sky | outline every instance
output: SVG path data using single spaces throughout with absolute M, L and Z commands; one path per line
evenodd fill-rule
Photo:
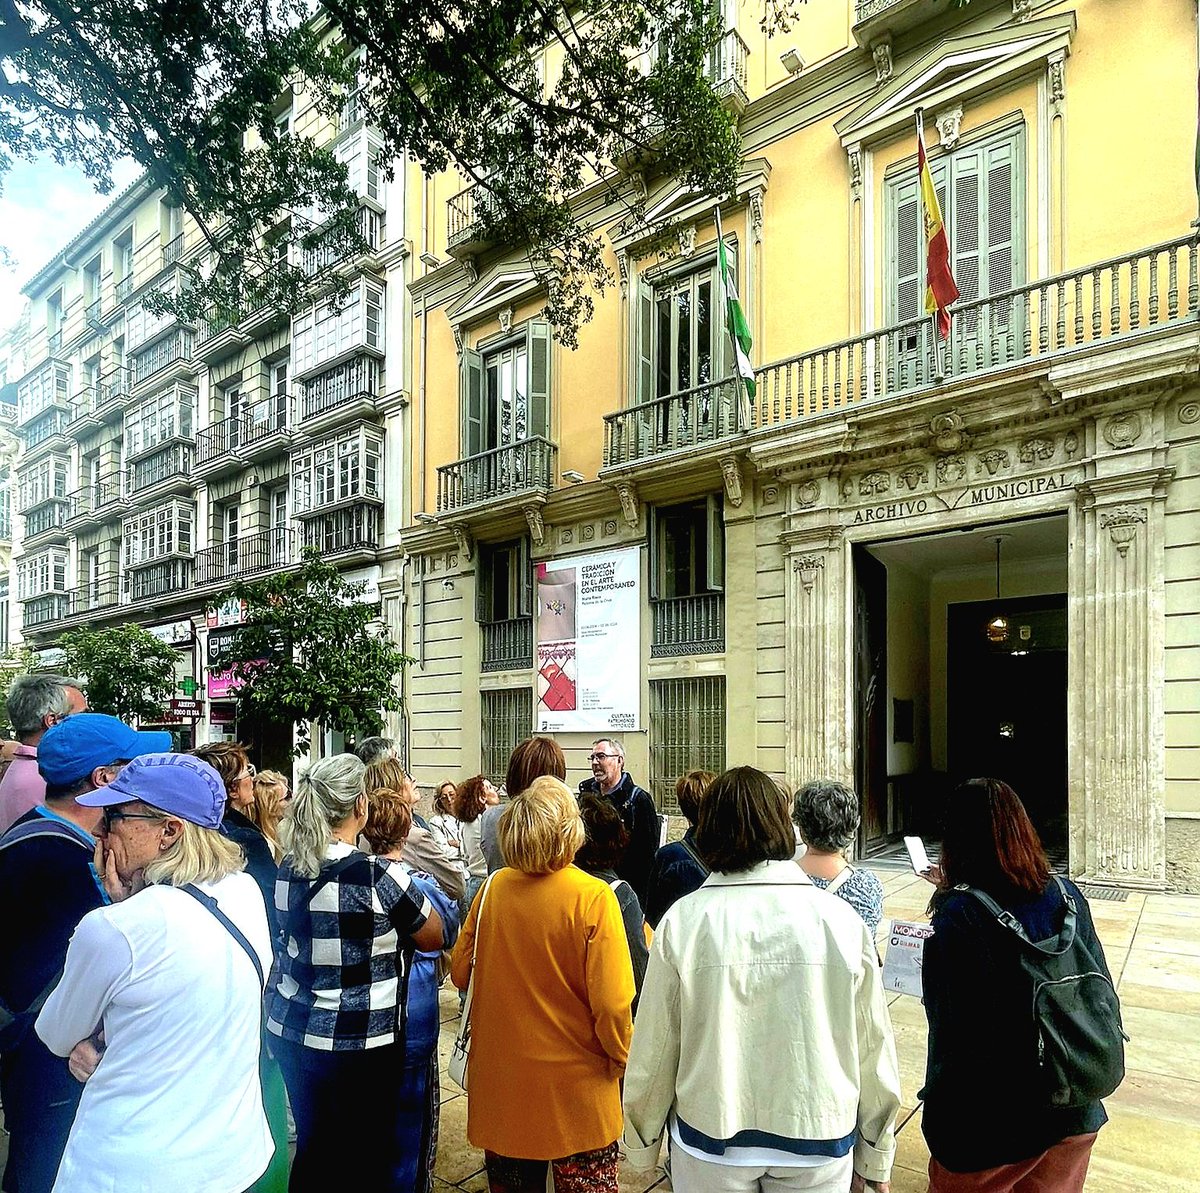
M 9 328 L 18 318 L 25 300 L 20 291 L 22 286 L 58 252 L 125 187 L 137 177 L 141 169 L 131 161 L 121 162 L 114 173 L 114 188 L 107 197 L 96 192 L 91 182 L 77 169 L 60 166 L 47 157 L 32 163 L 17 160 L 0 182 L 0 243 L 12 258 L 9 266 L 0 263 L 0 330 Z

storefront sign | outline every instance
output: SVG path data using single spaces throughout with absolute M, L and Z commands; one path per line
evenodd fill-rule
M 625 549 L 546 562 L 537 566 L 536 660 L 537 664 L 537 701 L 535 716 L 537 732 L 584 732 L 627 731 L 640 729 L 640 549 Z
M 244 621 L 245 609 L 244 601 L 236 599 L 229 599 L 217 606 L 209 608 L 206 612 L 206 625 L 210 628 L 237 625 Z
M 1071 488 L 1079 481 L 1077 475 L 1060 472 L 1055 474 L 1015 479 L 973 486 L 947 492 L 932 492 L 928 496 L 900 499 L 854 510 L 853 521 L 855 525 L 899 520 L 966 507 L 973 507 L 1057 493 Z
M 228 699 L 233 697 L 241 681 L 235 677 L 232 671 L 228 670 L 215 671 L 210 669 L 208 675 L 206 691 L 210 699 Z
M 148 632 L 162 643 L 169 645 L 182 645 L 192 642 L 194 635 L 194 626 L 190 619 L 176 621 L 147 627 Z
M 201 720 L 204 714 L 204 705 L 202 701 L 191 699 L 172 699 L 168 702 L 167 721 L 195 722 Z

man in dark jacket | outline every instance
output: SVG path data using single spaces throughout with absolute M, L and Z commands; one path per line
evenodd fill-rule
M 0 1056 L 0 1092 L 11 1142 L 2 1187 L 5 1193 L 47 1193 L 52 1186 L 83 1087 L 69 1072 L 66 1060 L 52 1055 L 32 1030 L 32 1021 L 49 986 L 61 974 L 70 937 L 82 916 L 122 893 L 113 864 L 99 874 L 94 864 L 96 832 L 102 810 L 78 805 L 74 797 L 110 784 L 125 764 L 141 754 L 170 750 L 171 738 L 166 732 L 139 732 L 106 715 L 79 712 L 48 729 L 38 745 L 38 765 L 46 786 L 45 803 L 24 814 L 0 839 L 0 920 L 6 927 L 0 939 L 0 997 L 11 1011 L 22 1014 Z
M 608 799 L 618 811 L 629 834 L 629 843 L 614 870 L 633 888 L 644 907 L 647 896 L 649 877 L 660 839 L 660 823 L 651 795 L 633 782 L 632 778 L 624 769 L 624 750 L 620 741 L 608 737 L 594 740 L 589 760 L 594 777 L 582 782 L 579 787 L 580 793 L 597 793 Z

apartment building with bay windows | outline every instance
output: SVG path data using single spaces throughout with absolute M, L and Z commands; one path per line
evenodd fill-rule
M 733 6 L 707 72 L 740 131 L 744 161 L 735 194 L 720 199 L 725 241 L 752 333 L 757 394 L 747 401 L 735 377 L 717 268 L 714 200 L 642 161 L 577 197 L 615 278 L 572 352 L 553 341 L 539 315 L 545 298 L 521 245 L 492 240 L 474 216 L 481 194 L 447 174 L 409 195 L 422 265 L 412 283 L 414 371 L 409 458 L 411 517 L 403 532 L 409 759 L 421 782 L 503 770 L 509 749 L 533 730 L 541 685 L 535 662 L 538 565 L 625 548 L 638 552 L 640 613 L 621 648 L 640 685 L 635 729 L 623 732 L 628 768 L 668 811 L 682 770 L 753 762 L 792 785 L 825 775 L 853 783 L 861 799 L 860 851 L 886 850 L 904 832 L 935 834 L 951 786 L 967 774 L 998 773 L 1021 792 L 1051 851 L 1077 876 L 1118 885 L 1200 889 L 1200 517 L 1200 416 L 1194 128 L 1161 114 L 1192 110 L 1197 62 L 1196 10 L 1159 0 L 975 0 L 963 8 L 912 0 L 861 0 L 803 7 L 790 33 L 766 38 L 753 11 Z M 960 294 L 946 341 L 924 314 L 925 250 L 917 188 L 914 111 L 920 106 Z M 575 779 L 583 776 L 594 731 L 560 735 Z M 653 235 L 606 194 L 623 186 L 644 199 Z M 555 48 L 547 48 L 541 77 L 555 79 Z
M 403 227 L 404 172 L 385 180 L 376 133 L 364 123 L 353 94 L 336 122 L 324 121 L 299 88 L 278 103 L 277 134 L 330 139 L 358 195 L 366 251 L 351 258 L 323 243 L 302 252 L 286 219 L 263 234 L 273 251 L 299 264 L 314 279 L 311 299 L 290 316 L 268 308 L 213 315 L 190 324 L 151 310 L 145 296 L 187 285 L 187 265 L 203 267 L 207 247 L 194 223 L 145 178 L 127 189 L 27 285 L 31 323 L 24 370 L 15 378 L 16 430 L 23 446 L 16 464 L 15 504 L 25 532 L 14 570 L 20 629 L 26 642 L 52 660 L 55 640 L 65 629 L 137 621 L 177 647 L 180 708 L 170 725 L 183 745 L 240 735 L 264 761 L 290 767 L 290 727 L 237 724 L 224 659 L 241 611 L 212 607 L 214 597 L 235 580 L 258 578 L 298 564 L 303 547 L 312 547 L 351 577 L 367 582 L 365 599 L 380 600 L 380 582 L 401 518 L 402 484 L 385 474 L 403 463 L 399 442 L 406 390 L 408 248 Z M 346 281 L 346 297 L 334 302 L 327 281 L 333 272 Z

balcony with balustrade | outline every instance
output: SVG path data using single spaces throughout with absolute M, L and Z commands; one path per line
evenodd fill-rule
M 121 480 L 110 480 L 93 483 L 67 494 L 68 508 L 66 523 L 67 529 L 73 532 L 120 517 L 130 506 Z
M 331 232 L 319 235 L 315 244 L 301 250 L 301 267 L 306 276 L 313 277 L 329 269 L 342 268 L 352 272 L 379 269 L 378 253 L 386 244 L 386 226 L 384 214 L 372 206 L 364 204 L 358 209 L 354 237 L 336 236 Z
M 195 580 L 197 585 L 223 584 L 284 569 L 296 562 L 294 547 L 294 532 L 288 527 L 277 527 L 251 535 L 242 537 L 199 551 L 195 558 Z
M 194 373 L 192 362 L 194 343 L 194 333 L 189 329 L 179 328 L 169 336 L 156 342 L 146 350 L 129 357 L 129 377 L 131 388 L 135 394 L 149 389 L 149 383 L 160 384 L 178 377 L 191 377 Z
M 437 508 L 439 513 L 460 513 L 483 507 L 494 513 L 501 504 L 519 504 L 532 498 L 542 498 L 553 488 L 557 461 L 557 446 L 541 436 L 491 450 L 439 467 Z
M 132 602 L 169 599 L 189 595 L 193 588 L 193 561 L 189 559 L 175 557 L 127 567 L 123 580 L 126 598 Z
M 128 495 L 140 505 L 169 495 L 190 493 L 193 489 L 192 464 L 195 449 L 191 442 L 176 439 L 131 464 L 128 469 Z
M 63 621 L 69 615 L 70 605 L 70 595 L 66 592 L 51 592 L 21 601 L 21 610 L 22 630 L 27 631 L 44 630 Z
M 856 0 L 854 7 L 853 35 L 858 45 L 865 49 L 872 49 L 875 45 L 908 33 L 934 18 L 945 14 L 947 7 L 943 0 Z
M 473 255 L 489 247 L 496 242 L 499 210 L 498 202 L 486 185 L 473 184 L 447 199 L 447 250 L 452 257 L 461 258 Z
M 67 617 L 76 620 L 84 620 L 96 614 L 116 609 L 121 603 L 121 588 L 120 577 L 113 575 L 97 577 L 86 583 L 71 590 Z
M 705 75 L 719 100 L 738 118 L 745 110 L 748 100 L 749 48 L 736 29 L 732 28 L 726 31 L 708 53 L 704 69 Z
M 375 502 L 359 501 L 333 509 L 317 509 L 298 514 L 300 547 L 314 549 L 324 558 L 336 556 L 342 558 L 351 555 L 373 556 L 380 544 L 380 529 L 381 509 Z
M 651 657 L 672 657 L 708 653 L 721 653 L 725 650 L 724 594 L 719 591 L 671 598 L 657 598 L 651 601 L 652 622 Z
M 285 450 L 291 441 L 288 412 L 291 401 L 290 395 L 272 395 L 251 405 L 240 413 L 213 424 L 198 433 L 195 465 L 196 475 L 210 478 L 235 472 L 249 463 Z
M 311 433 L 330 422 L 340 422 L 373 415 L 381 391 L 382 371 L 379 360 L 373 356 L 362 354 L 343 361 L 303 381 L 300 399 L 300 416 L 306 432 Z
M 606 414 L 602 471 L 612 475 L 637 466 L 677 467 L 726 452 L 741 439 L 757 440 L 826 414 L 882 403 L 903 403 L 933 389 L 982 387 L 998 380 L 1035 382 L 1054 368 L 1089 359 L 1101 350 L 1122 350 L 1195 327 L 1200 310 L 1200 248 L 1195 234 L 953 306 L 950 337 L 942 341 L 927 318 L 900 323 L 765 365 L 755 370 L 756 394 L 750 399 L 741 380 L 734 377 Z
M 500 621 L 480 623 L 481 645 L 481 670 L 485 672 L 505 671 L 531 668 L 533 664 L 533 619 L 528 616 Z

